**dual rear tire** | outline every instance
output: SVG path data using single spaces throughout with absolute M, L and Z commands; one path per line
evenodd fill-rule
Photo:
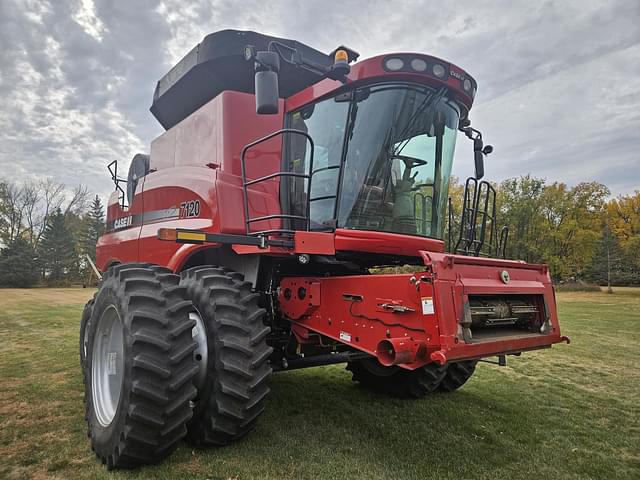
M 193 303 L 198 329 L 204 329 L 195 336 L 206 340 L 206 349 L 199 347 L 201 366 L 198 382 L 198 394 L 194 404 L 194 416 L 188 424 L 188 441 L 197 446 L 225 445 L 244 436 L 255 427 L 256 421 L 264 409 L 264 401 L 269 391 L 267 380 L 272 371 L 268 361 L 273 349 L 266 344 L 266 338 L 270 330 L 264 323 L 266 311 L 258 306 L 259 294 L 253 293 L 250 282 L 245 282 L 242 275 L 223 268 L 204 266 L 183 271 L 181 283 L 186 289 L 186 295 Z
M 190 401 L 197 395 L 192 380 L 198 369 L 192 357 L 195 346 L 191 330 L 195 322 L 189 319 L 192 303 L 185 299 L 185 288 L 179 285 L 180 277 L 164 268 L 142 264 L 124 264 L 112 268 L 106 272 L 84 325 L 87 335 L 81 335 L 81 354 L 84 372 L 86 419 L 92 449 L 108 469 L 132 467 L 159 462 L 171 453 L 186 434 L 186 423 L 192 416 Z
M 213 267 L 200 267 L 186 271 L 179 276 L 164 268 L 147 264 L 124 264 L 113 267 L 106 272 L 97 294 L 83 310 L 80 337 L 80 356 L 84 374 L 86 418 L 92 449 L 108 469 L 127 468 L 156 463 L 169 456 L 183 438 L 198 446 L 226 444 L 243 436 L 253 428 L 263 408 L 264 400 L 269 390 L 266 382 L 271 370 L 267 362 L 272 350 L 265 344 L 269 328 L 263 324 L 265 310 L 258 306 L 258 297 L 240 274 Z

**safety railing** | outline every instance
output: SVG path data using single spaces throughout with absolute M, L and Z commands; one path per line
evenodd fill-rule
M 496 191 L 487 181 L 480 181 L 470 176 L 465 184 L 459 235 L 454 249 L 454 253 L 477 256 L 493 256 L 505 259 L 508 236 L 508 227 L 503 227 L 498 236 L 497 222 Z M 452 204 L 450 200 L 449 205 L 449 235 L 451 235 L 453 224 Z M 451 236 L 448 242 L 451 246 Z
M 241 155 L 241 166 L 243 193 L 245 226 L 247 235 L 291 235 L 296 231 L 290 228 L 275 228 L 256 231 L 251 230 L 252 223 L 278 220 L 291 222 L 297 220 L 302 222 L 306 231 L 310 230 L 310 203 L 311 181 L 313 173 L 314 141 L 308 133 L 295 129 L 281 129 L 246 145 L 243 149 Z M 247 177 L 246 166 L 246 153 L 252 148 L 273 138 L 285 134 L 299 135 L 306 138 L 310 145 L 309 167 L 304 169 L 310 173 L 301 173 L 286 171 L 279 171 L 254 179 L 249 180 Z M 300 178 L 306 180 L 307 184 L 307 196 L 304 208 L 304 215 L 298 215 L 286 213 L 282 213 L 263 215 L 255 217 L 250 217 L 249 198 L 248 187 L 261 183 L 274 178 Z M 285 210 L 281 204 L 281 212 Z
M 118 192 L 118 201 L 122 209 L 126 208 L 126 204 L 125 200 L 126 196 L 124 191 L 120 185 L 120 183 L 127 183 L 127 179 L 118 176 L 118 160 L 113 160 L 107 167 L 110 174 L 111 178 L 115 185 L 115 187 Z

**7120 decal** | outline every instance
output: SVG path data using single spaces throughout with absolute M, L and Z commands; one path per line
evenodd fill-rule
M 185 218 L 198 217 L 200 214 L 200 200 L 192 200 L 190 201 L 185 201 L 180 204 L 180 209 L 179 218 Z

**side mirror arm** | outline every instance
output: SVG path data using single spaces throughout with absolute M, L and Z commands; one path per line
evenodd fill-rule
M 350 68 L 349 63 L 356 60 L 359 54 L 343 46 L 337 48 L 332 54 L 334 61 L 330 66 L 321 64 L 305 59 L 299 50 L 277 41 L 271 41 L 268 46 L 267 51 L 258 51 L 254 45 L 245 45 L 244 54 L 245 61 L 254 61 L 255 78 L 256 112 L 260 114 L 277 114 L 279 93 L 278 88 L 278 76 L 281 61 L 316 74 L 320 78 L 328 78 L 346 83 Z
M 484 177 L 484 157 L 493 152 L 493 146 L 489 145 L 484 145 L 481 132 L 471 127 L 468 119 L 461 124 L 459 129 L 470 139 L 473 140 L 473 144 L 475 173 L 475 178 L 479 180 Z

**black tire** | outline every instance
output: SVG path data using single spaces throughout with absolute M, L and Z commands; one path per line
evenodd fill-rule
M 121 264 L 107 270 L 96 296 L 89 325 L 89 340 L 84 372 L 85 388 L 86 419 L 92 448 L 107 468 L 132 468 L 140 465 L 157 463 L 170 454 L 186 434 L 186 422 L 193 416 L 190 403 L 196 393 L 192 380 L 197 371 L 192 352 L 195 348 L 191 330 L 194 322 L 188 318 L 192 307 L 191 302 L 185 299 L 185 288 L 179 285 L 179 276 L 164 268 L 142 264 Z M 95 374 L 96 382 L 111 382 L 108 377 L 121 368 L 120 393 L 112 403 L 117 404 L 110 421 L 100 421 L 96 409 L 94 395 L 99 399 L 99 391 L 92 386 L 95 362 L 97 370 L 102 365 L 102 375 Z M 115 341 L 117 348 L 122 348 L 122 359 L 118 360 L 108 352 L 107 373 L 105 378 L 104 360 L 100 358 L 101 346 L 107 337 L 103 332 L 98 342 L 96 333 L 109 315 L 112 323 L 121 329 L 122 342 Z
M 440 388 L 441 390 L 450 392 L 456 390 L 466 383 L 473 374 L 478 362 L 477 360 L 472 360 L 468 361 L 463 361 L 447 364 L 446 374 L 443 380 L 440 384 Z
M 252 430 L 264 408 L 264 400 L 269 392 L 267 380 L 272 371 L 268 361 L 273 349 L 267 345 L 266 338 L 271 329 L 263 323 L 266 311 L 258 306 L 259 294 L 253 293 L 249 282 L 245 282 L 243 275 L 223 268 L 208 266 L 200 266 L 182 272 L 181 285 L 187 288 L 187 297 L 192 301 L 206 331 L 208 355 L 207 369 L 196 398 L 193 419 L 189 422 L 187 440 L 197 446 L 222 446 L 242 437 Z
M 87 327 L 92 314 L 93 307 L 95 300 L 95 296 L 87 302 L 84 307 L 81 319 L 79 337 L 79 348 L 80 364 L 83 370 L 85 364 L 86 350 L 88 346 L 88 335 L 89 331 Z
M 397 397 L 421 398 L 434 391 L 438 388 L 446 373 L 446 369 L 435 363 L 431 363 L 412 371 L 395 366 L 386 367 L 381 364 L 375 358 L 371 358 L 356 362 L 348 362 L 346 369 L 352 372 L 352 380 L 368 388 Z

